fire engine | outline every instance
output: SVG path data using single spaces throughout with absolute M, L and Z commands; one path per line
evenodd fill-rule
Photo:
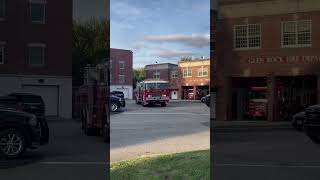
M 92 68 L 89 64 L 84 70 L 84 81 L 83 85 L 79 89 L 79 98 L 80 118 L 82 125 L 83 132 L 87 135 L 104 135 L 105 141 L 109 141 L 109 135 L 108 137 L 110 124 L 109 115 L 109 103 L 107 103 L 109 98 L 109 76 L 107 76 L 108 72 L 108 63 L 104 64 L 100 64 Z
M 250 94 L 248 101 L 246 105 L 246 110 L 245 114 L 250 117 L 266 117 L 267 115 L 267 106 L 268 102 L 267 97 L 267 87 L 251 87 L 250 91 L 249 95 Z M 279 93 L 284 90 L 282 86 L 278 86 L 277 88 L 277 92 Z
M 160 104 L 161 106 L 165 106 L 169 103 L 170 95 L 170 91 L 168 88 L 168 81 L 158 80 L 144 80 L 146 81 L 139 82 L 137 83 L 135 92 L 136 102 L 137 104 L 141 104 L 145 106 L 149 104 Z

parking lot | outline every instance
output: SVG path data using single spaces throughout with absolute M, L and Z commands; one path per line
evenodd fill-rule
M 304 179 L 313 180 L 318 180 L 320 176 L 320 145 L 314 144 L 303 133 L 293 130 L 288 122 L 287 128 L 268 127 L 267 122 L 265 127 L 250 127 L 236 128 L 232 127 L 221 129 L 223 128 L 217 128 L 213 129 L 214 133 L 214 145 L 212 146 L 214 157 L 214 167 L 213 171 L 215 180 L 245 179 L 248 180 L 285 180 L 283 179 L 298 180 Z
M 151 155 L 189 151 L 204 149 L 209 149 L 210 145 L 209 122 L 209 109 L 206 105 L 199 102 L 185 101 L 172 101 L 165 107 L 155 106 L 149 107 L 145 107 L 138 105 L 133 101 L 128 101 L 127 106 L 122 112 L 111 114 L 111 161 L 117 161 L 124 160 L 146 155 Z
M 0 177 L 4 180 L 24 180 L 47 179 L 45 180 L 70 179 L 85 180 L 89 179 L 102 180 L 106 180 L 107 153 L 108 145 L 104 143 L 102 137 L 88 137 L 81 132 L 80 123 L 73 120 L 62 119 L 58 118 L 49 118 L 48 122 L 50 129 L 50 141 L 48 145 L 39 148 L 35 150 L 26 152 L 22 157 L 12 160 L 0 160 Z

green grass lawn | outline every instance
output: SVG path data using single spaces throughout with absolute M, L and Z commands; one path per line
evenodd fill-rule
M 181 153 L 166 155 L 162 155 L 151 157 L 144 157 L 132 160 L 117 162 L 111 164 L 111 180 L 160 180 L 164 179 L 173 180 L 210 180 L 210 150 L 204 150 L 202 151 L 195 151 L 191 152 Z

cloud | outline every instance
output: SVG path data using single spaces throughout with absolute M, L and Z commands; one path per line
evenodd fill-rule
M 163 51 L 159 51 L 152 54 L 152 55 L 157 57 L 169 59 L 172 58 L 179 58 L 183 56 L 192 56 L 197 54 L 195 53 L 193 53 L 188 51 L 172 50 L 161 50 Z
M 179 43 L 195 47 L 203 47 L 210 46 L 210 34 L 193 34 L 189 35 L 181 34 L 170 34 L 168 35 L 149 36 L 144 37 L 144 40 L 149 42 L 160 43 L 166 43 L 164 42 L 171 43 Z

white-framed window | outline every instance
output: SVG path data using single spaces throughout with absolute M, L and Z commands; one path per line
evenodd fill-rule
M 178 71 L 171 71 L 171 77 L 174 78 L 178 78 Z
M 30 18 L 32 23 L 45 24 L 46 22 L 46 0 L 29 0 L 30 10 Z
M 237 49 L 256 49 L 261 47 L 261 24 L 249 24 L 245 25 L 235 25 L 234 30 L 234 48 Z
M 203 66 L 200 67 L 202 68 L 198 68 L 198 77 L 207 77 L 208 75 L 208 68 L 206 68 Z
M 184 69 L 183 70 L 183 77 L 192 77 L 192 70 L 188 68 Z
M 41 66 L 45 65 L 45 57 L 46 45 L 41 43 L 34 43 L 32 44 L 28 44 L 29 65 L 34 66 Z
M 124 83 L 124 75 L 119 75 L 119 83 Z
M 299 21 L 292 21 L 282 22 L 281 25 L 282 32 L 281 34 L 282 44 L 281 42 L 282 47 L 307 47 L 311 46 L 311 41 L 312 37 L 311 32 L 311 20 L 301 20 Z
M 0 40 L 0 64 L 4 64 L 5 62 L 5 42 L 1 42 Z
M 157 71 L 153 73 L 153 79 L 160 79 L 160 72 Z
M 124 61 L 119 61 L 119 69 L 124 69 L 125 68 L 125 64 Z
M 0 19 L 4 19 L 6 16 L 6 0 L 0 0 Z

